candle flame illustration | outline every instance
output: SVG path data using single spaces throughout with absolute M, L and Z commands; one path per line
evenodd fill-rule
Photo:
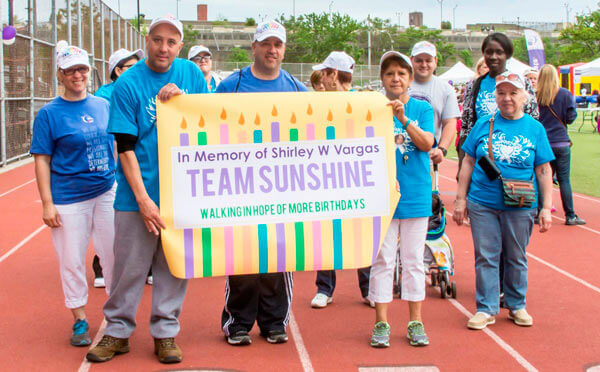
M 198 125 L 201 129 L 202 128 L 205 126 L 205 121 L 202 115 L 201 116 L 199 120 Z
M 239 118 L 238 122 L 240 125 L 244 125 L 245 121 L 245 119 L 243 115 L 243 113 L 241 113 Z
M 333 115 L 331 110 L 330 108 L 327 116 L 327 120 L 329 121 L 332 121 L 333 119 Z
M 277 116 L 278 114 L 278 113 L 277 109 L 275 105 L 273 105 L 272 114 L 272 116 Z
M 308 115 L 312 115 L 313 111 L 312 107 L 309 103 L 308 105 L 307 112 Z
M 226 120 L 227 116 L 226 111 L 223 107 L 220 117 L 222 120 Z
M 366 121 L 369 122 L 372 120 L 372 115 L 369 109 L 366 116 Z
M 254 124 L 258 126 L 259 124 L 260 126 L 260 117 L 257 112 L 254 122 Z
M 353 113 L 352 112 L 352 105 L 351 107 L 350 103 L 348 103 L 346 108 L 346 112 L 349 114 Z
M 292 115 L 290 121 L 292 124 L 296 124 L 296 117 L 295 113 L 292 113 Z
M 187 123 L 184 116 L 183 118 L 182 116 L 182 120 L 180 125 L 181 129 L 187 129 Z

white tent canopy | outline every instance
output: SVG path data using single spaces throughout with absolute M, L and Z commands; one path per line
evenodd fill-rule
M 525 71 L 532 69 L 529 65 L 525 64 L 518 60 L 512 57 L 506 62 L 506 69 L 509 71 L 514 72 L 522 76 L 523 76 Z
M 438 77 L 447 81 L 452 81 L 453 84 L 460 84 L 465 83 L 469 81 L 474 78 L 475 74 L 474 72 L 461 62 L 459 61 L 447 71 Z
M 574 68 L 574 75 L 585 76 L 600 76 L 600 58 L 597 59 L 583 65 Z

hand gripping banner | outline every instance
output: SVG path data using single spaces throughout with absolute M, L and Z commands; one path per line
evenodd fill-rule
M 157 102 L 161 216 L 168 227 L 162 233 L 162 242 L 170 270 L 175 277 L 186 278 L 274 272 L 361 268 L 371 265 L 375 258 L 399 197 L 396 187 L 392 113 L 385 97 L 379 93 L 253 93 L 186 95 L 176 97 L 164 104 Z

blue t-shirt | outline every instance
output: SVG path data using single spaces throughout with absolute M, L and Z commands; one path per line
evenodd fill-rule
M 432 187 L 430 171 L 430 162 L 428 152 L 419 150 L 413 143 L 409 135 L 402 127 L 401 122 L 394 117 L 394 136 L 403 136 L 403 143 L 396 146 L 396 177 L 400 187 L 401 197 L 395 210 L 393 218 L 398 219 L 403 219 L 423 217 L 428 217 L 432 215 Z M 405 116 L 425 132 L 434 133 L 434 113 L 431 104 L 411 97 L 405 105 Z
M 115 82 L 111 82 L 111 83 L 103 85 L 94 93 L 95 96 L 103 98 L 108 101 L 110 102 L 111 97 L 114 90 L 115 84 Z
M 211 87 L 209 91 L 209 93 L 215 93 L 217 89 L 217 85 L 215 81 L 214 77 L 211 77 L 211 79 L 210 83 Z
M 488 75 L 481 80 L 480 89 L 476 98 L 475 110 L 476 112 L 477 118 L 481 118 L 487 115 L 490 115 L 495 112 L 497 108 L 495 90 L 495 80 Z
M 158 157 L 156 119 L 156 96 L 161 88 L 169 83 L 173 83 L 186 94 L 201 93 L 208 93 L 204 76 L 194 63 L 187 60 L 176 58 L 167 72 L 159 73 L 152 71 L 145 62 L 136 64 L 123 73 L 116 82 L 110 105 L 110 118 L 108 127 L 109 133 L 119 133 L 137 136 L 137 140 L 134 151 L 139 165 L 145 189 L 152 200 L 159 206 L 159 188 Z M 117 189 L 114 207 L 120 211 L 139 211 L 135 197 L 126 179 L 119 161 L 116 175 Z
M 537 185 L 534 168 L 549 161 L 554 160 L 554 155 L 549 143 L 545 130 L 541 123 L 526 114 L 521 118 L 516 120 L 506 120 L 498 112 L 495 116 L 493 131 L 493 154 L 495 163 L 501 172 L 503 178 L 508 179 L 529 180 L 533 178 L 537 194 Z M 466 154 L 474 158 L 476 162 L 472 175 L 468 196 L 469 200 L 497 210 L 504 210 L 515 209 L 504 205 L 501 180 L 490 181 L 483 170 L 477 162 L 482 157 L 488 154 L 488 143 L 491 114 L 478 120 L 474 126 L 462 147 Z M 537 208 L 537 203 L 533 203 L 532 208 Z
M 248 66 L 239 71 L 234 72 L 221 82 L 217 88 L 216 93 L 254 92 L 280 92 L 309 91 L 304 85 L 285 70 L 280 70 L 280 74 L 276 79 L 270 80 L 264 80 L 256 78 L 252 73 L 250 66 Z
M 109 118 L 109 105 L 107 101 L 89 94 L 84 99 L 77 101 L 68 101 L 59 96 L 42 107 L 35 118 L 30 154 L 51 155 L 51 188 L 52 196 L 54 204 L 70 204 L 91 199 L 106 192 L 113 186 L 115 179 L 114 137 L 107 132 L 107 125 Z

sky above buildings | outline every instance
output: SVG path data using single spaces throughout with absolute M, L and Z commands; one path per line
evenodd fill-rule
M 320 13 L 330 11 L 344 13 L 361 20 L 369 15 L 384 18 L 389 18 L 394 22 L 404 26 L 408 26 L 408 13 L 414 11 L 424 12 L 424 24 L 429 27 L 439 27 L 440 17 L 440 7 L 439 0 L 422 0 L 418 1 L 404 0 L 399 1 L 381 0 L 294 0 L 140 0 L 141 13 L 151 18 L 168 13 L 176 15 L 178 5 L 180 20 L 194 20 L 196 16 L 196 5 L 202 3 L 208 5 L 208 20 L 226 18 L 231 21 L 243 21 L 247 17 L 252 17 L 258 20 L 276 17 L 281 14 L 291 15 L 295 6 L 296 15 L 314 12 Z M 443 19 L 452 22 L 455 17 L 458 28 L 463 28 L 467 23 L 512 22 L 522 21 L 539 22 L 565 22 L 567 15 L 565 4 L 568 4 L 570 11 L 570 21 L 573 22 L 576 14 L 598 9 L 598 0 L 443 0 L 442 7 Z M 122 14 L 126 17 L 133 17 L 136 13 L 136 0 L 103 0 L 116 11 L 120 7 Z

